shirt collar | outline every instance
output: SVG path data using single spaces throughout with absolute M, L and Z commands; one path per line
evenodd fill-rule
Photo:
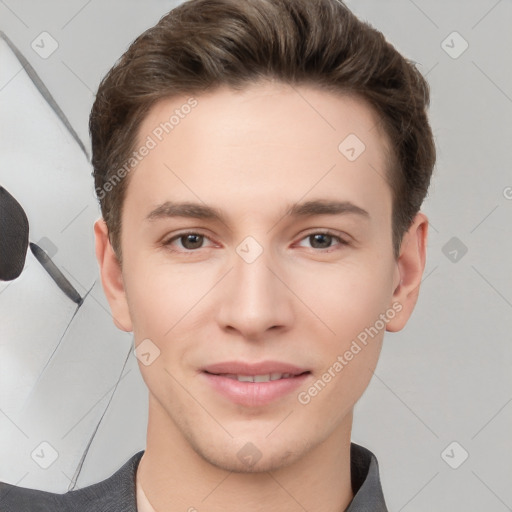
M 374 454 L 366 448 L 352 442 L 350 451 L 351 461 L 351 480 L 354 496 L 345 512 L 364 512 L 370 510 L 373 512 L 388 512 L 384 498 L 380 480 L 378 462 Z

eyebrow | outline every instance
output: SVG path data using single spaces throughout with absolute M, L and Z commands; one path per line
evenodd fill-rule
M 166 201 L 154 209 L 146 216 L 145 220 L 150 222 L 160 219 L 180 217 L 217 221 L 227 224 L 227 219 L 224 213 L 220 209 L 199 203 Z M 318 215 L 345 215 L 352 214 L 369 220 L 370 216 L 366 210 L 348 201 L 318 200 L 313 200 L 300 203 L 295 203 L 290 206 L 284 216 L 291 217 L 310 217 Z

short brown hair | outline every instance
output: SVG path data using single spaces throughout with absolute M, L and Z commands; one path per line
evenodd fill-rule
M 122 258 L 120 241 L 122 209 L 128 180 L 116 174 L 134 151 L 140 125 L 154 102 L 183 94 L 199 94 L 223 85 L 237 89 L 265 79 L 277 80 L 290 85 L 310 84 L 329 91 L 356 95 L 366 101 L 378 116 L 392 148 L 390 168 L 386 170 L 393 197 L 392 232 L 394 256 L 398 257 L 402 237 L 410 226 L 427 193 L 436 157 L 434 140 L 426 112 L 430 99 L 429 86 L 413 62 L 405 58 L 371 25 L 358 19 L 347 7 L 337 0 L 188 0 L 170 11 L 155 25 L 137 37 L 100 83 L 89 121 L 92 146 L 92 159 L 95 187 L 113 248 L 120 262 Z

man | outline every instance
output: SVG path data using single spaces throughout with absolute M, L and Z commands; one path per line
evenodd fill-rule
M 95 184 L 103 215 L 94 226 L 102 282 L 117 328 L 133 333 L 140 370 L 149 390 L 149 414 L 146 450 L 136 454 L 108 480 L 64 495 L 0 486 L 6 510 L 50 510 L 229 511 L 234 510 L 387 511 L 374 454 L 351 441 L 353 407 L 368 385 L 380 353 L 384 332 L 402 330 L 414 309 L 424 268 L 428 220 L 419 210 L 427 191 L 435 159 L 435 148 L 426 112 L 429 101 L 428 85 L 415 67 L 395 50 L 378 31 L 360 21 L 337 0 L 189 0 L 163 17 L 157 25 L 138 37 L 101 83 L 90 117 Z

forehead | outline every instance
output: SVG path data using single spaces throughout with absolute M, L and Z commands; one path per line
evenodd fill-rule
M 128 194 L 144 195 L 154 203 L 172 198 L 166 196 L 177 194 L 191 200 L 207 198 L 229 207 L 227 202 L 234 194 L 255 198 L 273 195 L 278 202 L 288 192 L 288 204 L 311 191 L 340 193 L 344 187 L 349 196 L 357 187 L 362 200 L 383 202 L 382 188 L 390 189 L 385 178 L 388 165 L 388 140 L 379 128 L 378 118 L 373 109 L 358 97 L 334 94 L 311 86 L 295 86 L 279 83 L 252 85 L 240 91 L 225 87 L 192 97 L 184 95 L 161 100 L 153 106 L 139 128 L 137 146 L 150 145 L 151 149 L 137 165 L 128 188 Z M 390 190 L 386 190 L 384 202 L 389 199 Z
M 138 131 L 138 143 L 143 142 L 144 136 L 151 135 L 160 143 L 172 133 L 177 144 L 180 137 L 188 137 L 192 128 L 198 137 L 212 127 L 207 123 L 214 121 L 218 127 L 225 131 L 220 135 L 225 136 L 229 128 L 244 128 L 229 134 L 232 138 L 237 132 L 242 139 L 250 132 L 256 132 L 261 143 L 266 132 L 270 143 L 274 141 L 276 128 L 287 129 L 291 136 L 297 136 L 291 128 L 299 121 L 305 135 L 311 135 L 315 132 L 336 142 L 340 140 L 345 132 L 350 130 L 364 142 L 372 143 L 381 138 L 382 149 L 389 149 L 388 139 L 381 127 L 380 119 L 375 110 L 366 100 L 354 94 L 342 93 L 335 93 L 310 85 L 294 85 L 267 81 L 249 85 L 241 90 L 236 90 L 226 86 L 220 86 L 206 93 L 198 95 L 179 95 L 162 99 L 155 103 L 143 120 Z M 216 134 L 209 132 L 209 139 Z M 244 126 L 239 125 L 242 117 Z

